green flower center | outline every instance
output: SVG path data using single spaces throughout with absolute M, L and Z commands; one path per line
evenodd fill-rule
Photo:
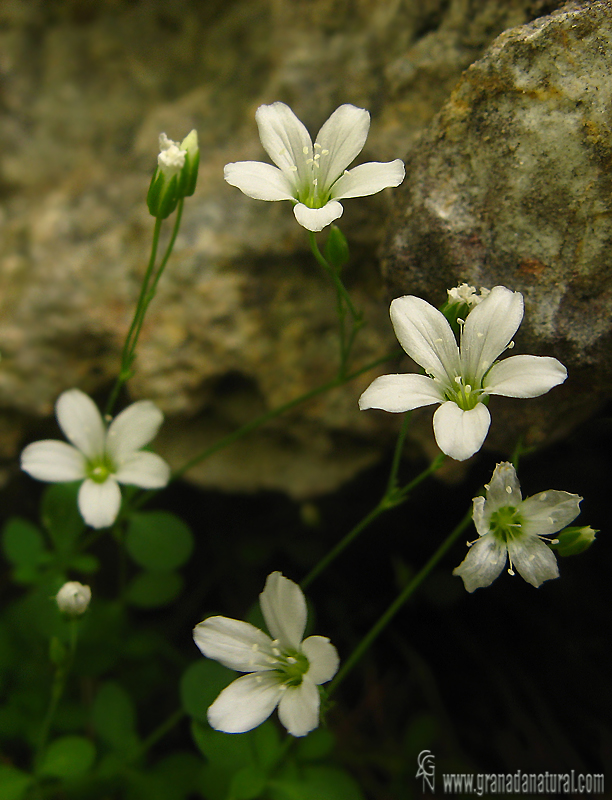
M 285 686 L 295 687 L 299 686 L 302 682 L 304 674 L 308 671 L 310 665 L 307 657 L 301 652 L 292 650 L 290 651 L 283 651 L 277 659 L 275 667 L 276 671 L 280 673 L 282 682 Z
M 467 411 L 473 409 L 477 404 L 483 400 L 482 395 L 482 390 L 480 386 L 476 386 L 464 380 L 463 376 L 456 376 L 454 379 L 454 386 L 448 387 L 444 393 L 446 399 L 455 402 L 462 410 Z
M 106 455 L 88 462 L 86 469 L 87 475 L 90 479 L 97 483 L 103 483 L 116 471 L 115 466 Z
M 512 506 L 506 506 L 496 510 L 491 514 L 490 523 L 490 529 L 495 535 L 505 543 L 512 539 L 521 535 L 522 519 L 517 509 Z

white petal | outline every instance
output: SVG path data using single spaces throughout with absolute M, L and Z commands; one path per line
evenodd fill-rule
M 453 570 L 453 575 L 458 575 L 463 579 L 466 590 L 471 593 L 476 589 L 490 585 L 500 574 L 507 560 L 507 550 L 505 544 L 499 541 L 491 534 L 487 534 L 479 539 L 471 546 L 465 559 L 458 567 Z
M 290 180 L 295 181 L 294 185 L 301 185 L 312 182 L 312 168 L 307 162 L 313 155 L 312 140 L 306 128 L 293 112 L 285 103 L 276 102 L 270 105 L 261 105 L 256 112 L 256 119 L 262 144 L 274 163 L 285 173 Z
M 539 536 L 545 536 L 556 533 L 565 527 L 577 517 L 580 512 L 579 504 L 583 498 L 578 495 L 562 491 L 550 490 L 535 495 L 526 499 L 520 506 L 520 513 L 522 520 L 521 528 L 524 533 Z
M 511 506 L 516 508 L 522 503 L 522 496 L 518 479 L 513 465 L 509 462 L 503 462 L 496 465 L 495 469 L 486 491 L 486 504 L 485 513 L 488 520 L 492 513 L 502 507 Z
M 438 378 L 445 386 L 449 386 L 452 378 L 460 372 L 459 353 L 455 337 L 449 324 L 443 314 L 423 299 L 413 296 L 405 296 L 393 300 L 390 307 L 390 316 L 397 338 L 406 353 L 430 374 Z
M 221 616 L 213 616 L 196 625 L 193 631 L 193 638 L 200 651 L 206 656 L 219 662 L 228 668 L 246 672 L 250 672 L 271 669 L 270 661 L 272 644 L 270 637 L 250 623 Z
M 106 445 L 107 452 L 118 466 L 130 455 L 151 441 L 156 435 L 164 419 L 162 411 L 149 400 L 143 400 L 132 404 L 125 409 L 112 421 L 107 432 Z
M 484 374 L 508 345 L 521 323 L 524 311 L 523 298 L 519 292 L 514 292 L 502 286 L 495 286 L 485 299 L 471 310 L 466 319 L 461 340 L 461 358 L 463 375 L 467 383 L 473 381 L 479 386 Z
M 105 427 L 99 411 L 92 399 L 84 393 L 77 389 L 72 389 L 61 394 L 56 403 L 56 415 L 59 425 L 69 441 L 90 459 L 102 456 L 104 449 Z
M 481 403 L 477 404 L 475 408 L 468 411 L 463 411 L 453 402 L 449 401 L 441 405 L 434 414 L 433 421 L 434 432 L 437 444 L 443 452 L 456 460 L 463 461 L 470 457 L 480 449 L 486 437 L 490 424 L 490 415 L 487 408 Z
M 276 167 L 262 162 L 248 161 L 244 162 L 236 162 L 227 164 L 224 169 L 224 176 L 227 183 L 240 189 L 243 193 L 252 198 L 269 201 L 275 201 L 289 199 L 293 199 L 296 193 L 293 186 L 283 172 Z
M 315 684 L 321 684 L 327 682 L 336 674 L 339 664 L 339 658 L 337 650 L 331 643 L 328 638 L 320 636 L 309 636 L 302 644 L 301 648 L 303 653 L 307 656 L 309 663 L 309 668 L 307 672 L 308 677 Z
M 370 116 L 368 111 L 349 104 L 344 104 L 335 110 L 319 131 L 316 140 L 316 144 L 321 146 L 314 149 L 320 154 L 318 177 L 321 186 L 326 188 L 330 187 L 362 150 L 368 135 L 370 124 Z
M 490 532 L 490 516 L 485 514 L 485 496 L 478 496 L 473 499 L 473 505 L 472 518 L 477 531 L 480 536 L 483 536 Z
M 395 187 L 402 183 L 405 176 L 404 164 L 399 158 L 391 162 L 370 162 L 356 167 L 342 175 L 332 187 L 331 196 L 335 199 L 340 199 L 372 195 L 388 187 Z
M 84 456 L 78 449 L 64 442 L 56 440 L 43 440 L 29 445 L 21 453 L 21 468 L 36 479 L 49 482 L 63 482 L 80 480 L 86 477 L 86 461 Z
M 316 209 L 310 208 L 302 203 L 297 203 L 294 207 L 294 214 L 298 223 L 308 230 L 315 232 L 321 230 L 343 214 L 343 207 L 338 201 L 329 201 L 326 205 L 321 208 Z
M 296 737 L 302 737 L 317 727 L 319 723 L 319 715 L 320 697 L 319 692 L 314 683 L 305 676 L 298 687 L 287 687 L 280 700 L 278 712 L 280 720 L 290 734 Z
M 567 377 L 567 370 L 556 358 L 525 355 L 517 355 L 505 359 L 494 365 L 484 379 L 483 383 L 486 393 L 511 397 L 527 398 L 539 396 L 547 392 L 555 386 L 564 382 Z
M 300 587 L 277 571 L 270 574 L 267 579 L 264 589 L 260 595 L 260 605 L 268 629 L 273 638 L 279 640 L 282 648 L 291 648 L 298 650 L 301 644 L 307 617 L 307 611 L 305 597 Z
M 109 477 L 102 484 L 89 479 L 85 480 L 80 488 L 78 496 L 78 506 L 85 523 L 96 529 L 108 527 L 113 524 L 118 514 L 121 503 L 121 494 L 119 486 L 113 478 Z
M 559 572 L 556 558 L 552 550 L 536 536 L 523 535 L 519 539 L 509 540 L 508 545 L 508 551 L 514 565 L 522 577 L 529 583 L 537 588 L 545 581 L 559 577 Z
M 212 728 L 227 733 L 243 733 L 256 727 L 268 718 L 278 703 L 282 695 L 282 687 L 275 673 L 258 673 L 240 677 L 227 686 L 220 694 L 209 708 L 207 715 L 208 721 Z
M 114 475 L 115 479 L 121 483 L 136 486 L 147 489 L 158 489 L 166 486 L 170 478 L 170 467 L 161 457 L 151 452 L 141 451 L 129 456 L 119 464 Z
M 394 374 L 377 377 L 363 393 L 359 399 L 359 409 L 364 410 L 371 408 L 381 409 L 393 413 L 398 413 L 433 404 L 442 402 L 444 399 L 436 383 L 430 378 L 426 376 L 413 374 Z

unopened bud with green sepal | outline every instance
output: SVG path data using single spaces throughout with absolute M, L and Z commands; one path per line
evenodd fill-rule
M 180 144 L 180 149 L 185 152 L 184 162 L 178 180 L 178 187 L 177 191 L 179 197 L 186 197 L 194 194 L 197 181 L 199 164 L 199 156 L 198 135 L 194 128 L 183 140 Z
M 346 239 L 339 227 L 335 225 L 331 225 L 330 231 L 324 249 L 324 254 L 328 262 L 338 271 L 348 262 L 350 256 L 348 244 Z
M 199 164 L 199 153 L 197 132 L 193 129 L 180 144 L 169 139 L 165 133 L 160 134 L 159 141 L 160 151 L 158 157 L 158 165 L 152 178 L 147 197 L 147 203 L 150 213 L 158 219 L 165 219 L 175 210 L 179 200 L 194 193 L 196 184 Z
M 589 548 L 594 541 L 598 531 L 588 526 L 582 527 L 570 527 L 566 528 L 557 535 L 557 541 L 551 543 L 551 547 L 555 549 L 560 556 L 568 556 L 580 554 Z

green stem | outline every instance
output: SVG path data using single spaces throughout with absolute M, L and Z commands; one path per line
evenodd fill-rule
M 343 377 L 337 376 L 326 383 L 251 420 L 210 446 L 172 473 L 171 481 L 178 479 L 193 467 L 229 445 L 245 436 L 262 425 L 301 404 L 337 387 L 341 386 L 382 364 L 397 357 L 397 352 L 375 360 Z
M 420 570 L 383 614 L 361 641 L 343 665 L 327 689 L 328 698 L 365 653 L 375 640 L 430 573 L 462 533 L 469 525 L 472 519 L 472 509 L 470 508 L 466 515 Z
M 66 681 L 74 659 L 78 637 L 78 621 L 75 617 L 69 620 L 70 630 L 68 653 L 64 662 L 56 666 L 48 709 L 40 731 L 39 739 L 34 758 L 34 769 L 35 775 L 39 772 L 47 746 L 47 742 L 53 720 L 60 700 L 64 692 Z
M 177 709 L 146 738 L 129 759 L 130 762 L 134 762 L 141 758 L 146 752 L 167 734 L 171 730 L 176 726 L 185 715 L 185 712 L 181 709 Z
M 321 252 L 316 241 L 315 232 L 309 231 L 309 243 L 314 256 L 318 262 L 330 276 L 338 292 L 343 298 L 352 317 L 355 322 L 361 321 L 362 317 L 361 313 L 356 310 L 353 304 L 349 294 L 338 273 L 329 263 Z
M 397 477 L 405 440 L 410 422 L 411 412 L 405 413 L 397 443 L 394 452 L 393 459 L 386 490 L 385 496 L 389 496 L 397 487 Z
M 385 493 L 377 505 L 342 539 L 320 560 L 300 584 L 302 589 L 307 588 L 357 537 L 364 530 L 384 512 L 405 502 L 411 491 L 441 466 L 445 458 L 443 454 L 438 455 L 428 467 L 403 488 L 398 489 L 395 484 L 399 460 L 397 456 L 401 451 L 407 428 L 407 418 L 402 427 L 396 448 L 391 472 Z

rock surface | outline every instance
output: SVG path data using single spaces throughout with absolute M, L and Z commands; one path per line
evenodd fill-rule
M 144 327 L 131 395 L 155 400 L 169 417 L 157 448 L 177 466 L 229 430 L 333 377 L 337 356 L 334 296 L 307 251 L 305 233 L 295 222 L 288 203 L 254 202 L 223 182 L 223 165 L 230 161 L 265 158 L 253 119 L 257 105 L 279 99 L 289 103 L 314 133 L 339 103 L 348 102 L 371 109 L 373 126 L 361 160 L 387 160 L 412 154 L 411 171 L 426 154 L 418 137 L 448 97 L 462 73 L 502 31 L 548 13 L 561 4 L 539 0 L 405 0 L 355 0 L 210 0 L 67 2 L 56 4 L 13 1 L 0 6 L 0 71 L 2 87 L 0 190 L 0 451 L 10 465 L 24 438 L 58 433 L 50 417 L 56 396 L 74 385 L 103 399 L 112 383 L 147 257 L 152 222 L 143 204 L 161 130 L 176 140 L 197 127 L 202 155 L 198 190 L 187 206 L 176 249 Z M 205 485 L 231 489 L 277 488 L 302 498 L 334 488 L 380 455 L 399 424 L 393 415 L 359 413 L 356 401 L 372 374 L 301 407 L 192 471 L 191 477 Z M 354 253 L 345 277 L 370 322 L 360 338 L 355 364 L 364 364 L 395 347 L 376 257 L 392 195 L 391 190 L 375 197 L 348 201 L 341 223 Z M 391 247 L 386 269 L 392 284 L 404 284 L 406 223 L 400 212 L 401 236 Z M 403 288 L 441 301 L 442 273 Z M 605 133 L 594 125 L 587 134 L 605 159 Z M 594 203 L 601 189 L 591 189 L 597 226 L 606 226 L 605 207 Z M 539 279 L 537 261 L 525 261 L 527 289 Z M 553 61 L 541 51 L 542 71 Z M 538 259 L 538 251 L 530 249 L 525 258 Z
M 568 366 L 570 378 L 551 398 L 534 399 L 516 418 L 514 401 L 491 400 L 499 409 L 500 423 L 493 426 L 489 443 L 509 449 L 527 420 L 533 442 L 561 435 L 611 393 L 612 361 L 609 356 L 612 333 L 612 3 L 594 2 L 573 6 L 500 35 L 481 59 L 467 69 L 446 103 L 410 154 L 405 182 L 396 195 L 396 213 L 390 223 L 384 270 L 391 294 L 417 293 L 438 302 L 446 287 L 462 280 L 477 286 L 505 285 L 522 292 L 526 300 L 526 318 L 516 339 L 517 352 L 555 355 Z

